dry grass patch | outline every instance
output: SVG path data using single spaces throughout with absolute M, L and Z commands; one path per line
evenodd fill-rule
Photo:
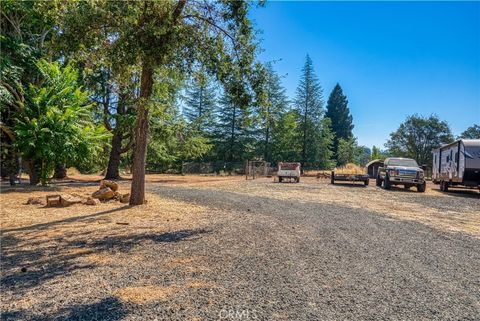
M 162 287 L 156 286 L 139 286 L 137 287 L 128 287 L 120 289 L 114 292 L 113 295 L 117 297 L 122 301 L 137 304 L 143 304 L 156 301 L 163 301 L 167 300 L 178 292 L 178 288 L 175 286 Z
M 203 280 L 196 280 L 186 284 L 186 287 L 190 289 L 197 289 L 204 288 L 202 289 L 209 288 L 207 289 L 216 288 L 216 285 L 210 282 Z

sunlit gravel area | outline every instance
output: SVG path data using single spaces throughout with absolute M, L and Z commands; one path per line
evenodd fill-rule
M 386 191 L 374 186 L 333 185 L 310 177 L 297 184 L 279 184 L 268 178 L 247 181 L 242 179 L 202 180 L 189 181 L 188 177 L 180 182 L 162 178 L 148 183 L 148 204 L 133 208 L 120 204 L 107 203 L 89 207 L 81 205 L 52 210 L 39 205 L 22 205 L 29 195 L 21 191 L 2 194 L 2 221 L 1 299 L 2 320 L 379 320 L 476 320 L 480 314 L 480 200 L 477 191 L 441 193 L 431 186 L 425 194 L 397 189 Z M 63 188 L 72 192 L 88 194 L 96 187 Z M 128 189 L 128 182 L 121 182 L 121 189 Z M 38 191 L 36 195 L 43 196 L 48 192 Z

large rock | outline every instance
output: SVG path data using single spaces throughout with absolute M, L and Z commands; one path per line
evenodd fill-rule
M 87 205 L 96 205 L 100 202 L 98 200 L 91 197 L 88 197 L 85 202 L 84 204 Z
M 83 199 L 77 196 L 72 195 L 68 194 L 64 194 L 60 195 L 60 204 L 65 207 L 70 206 L 74 204 L 80 203 L 84 200 Z
M 118 190 L 118 183 L 115 182 L 110 180 L 102 180 L 100 184 L 100 189 L 102 189 L 106 187 L 108 187 L 114 192 Z
M 128 193 L 123 195 L 122 195 L 120 199 L 120 202 L 123 203 L 129 203 L 130 198 L 130 194 Z
M 108 200 L 113 198 L 114 196 L 114 191 L 108 187 L 104 187 L 93 193 L 92 192 L 92 197 L 101 200 Z

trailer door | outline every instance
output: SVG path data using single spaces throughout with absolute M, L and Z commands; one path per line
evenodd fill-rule
M 465 158 L 465 147 L 463 143 L 460 143 L 460 146 L 459 151 L 460 149 L 459 156 L 459 172 L 458 174 L 459 178 L 463 180 L 463 175 L 464 177 L 466 159 Z

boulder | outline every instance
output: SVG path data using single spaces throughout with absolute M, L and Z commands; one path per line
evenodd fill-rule
M 39 197 L 30 197 L 27 201 L 26 205 L 40 205 L 44 204 L 42 199 Z
M 108 200 L 114 197 L 114 191 L 112 191 L 109 187 L 105 187 L 98 190 L 93 193 L 92 194 L 91 198 L 96 198 L 100 200 Z
M 122 194 L 120 192 L 116 191 L 115 190 L 114 195 L 115 200 L 120 201 L 122 197 Z
M 88 197 L 85 202 L 84 204 L 87 205 L 96 205 L 100 202 L 96 199 L 91 197 Z
M 120 199 L 120 202 L 123 203 L 129 203 L 130 198 L 130 194 L 128 193 L 123 195 L 122 195 Z
M 72 195 L 68 194 L 64 194 L 60 195 L 60 204 L 65 207 L 70 206 L 74 204 L 80 203 L 84 200 L 83 199 L 77 196 Z
M 110 180 L 102 180 L 100 184 L 100 189 L 102 189 L 106 187 L 108 187 L 114 192 L 118 190 L 118 183 L 115 182 Z

